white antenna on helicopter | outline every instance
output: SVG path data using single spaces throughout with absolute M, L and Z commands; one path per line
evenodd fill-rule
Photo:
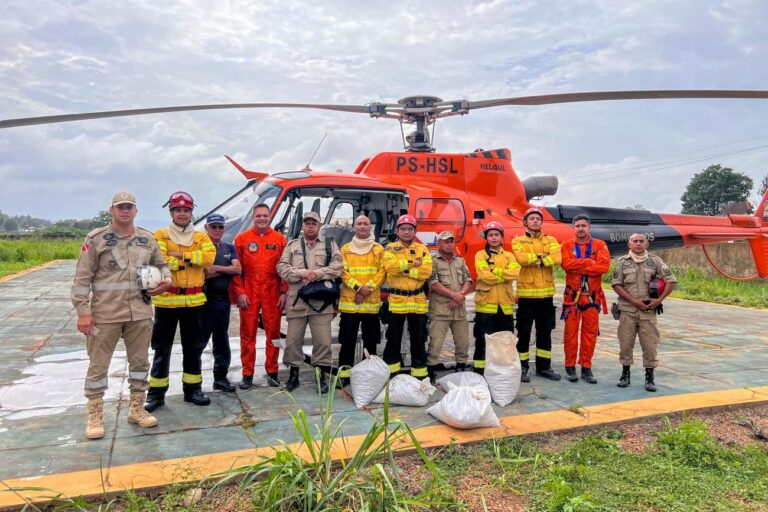
M 310 165 L 312 161 L 322 145 L 324 141 L 327 136 L 328 132 L 325 132 L 325 133 L 317 147 L 312 155 L 309 160 L 304 169 L 306 170 L 310 170 Z

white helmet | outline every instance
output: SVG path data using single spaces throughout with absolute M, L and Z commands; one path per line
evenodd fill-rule
M 146 265 L 137 267 L 137 279 L 138 285 L 141 290 L 149 290 L 157 287 L 164 279 L 164 278 L 160 270 L 156 266 L 150 265 Z

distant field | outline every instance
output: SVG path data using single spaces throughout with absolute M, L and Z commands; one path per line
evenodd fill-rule
M 65 259 L 77 259 L 83 241 L 78 239 L 49 240 L 29 238 L 21 240 L 0 240 L 0 277 L 18 272 L 52 260 Z

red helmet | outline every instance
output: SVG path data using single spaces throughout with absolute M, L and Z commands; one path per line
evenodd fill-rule
M 396 223 L 396 227 L 400 227 L 398 226 L 405 224 L 409 224 L 416 228 L 418 224 L 416 220 L 413 216 L 406 214 L 399 217 Z
M 485 223 L 483 234 L 485 235 L 490 230 L 496 230 L 500 231 L 503 236 L 504 232 L 504 228 L 502 224 L 500 222 L 496 221 L 491 221 L 486 224 Z
M 529 215 L 535 213 L 542 217 L 542 221 L 544 217 L 542 211 L 539 207 L 533 206 L 526 210 L 523 216 L 523 220 L 525 221 Z
M 169 209 L 180 208 L 178 207 L 194 209 L 194 202 L 192 196 L 187 193 L 182 191 L 179 191 L 172 194 L 166 204 L 169 206 Z

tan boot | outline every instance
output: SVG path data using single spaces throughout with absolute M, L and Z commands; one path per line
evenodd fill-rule
M 88 400 L 88 420 L 86 430 L 86 437 L 89 439 L 99 439 L 104 437 L 103 406 L 103 398 L 94 398 Z
M 157 426 L 158 422 L 156 418 L 148 413 L 144 408 L 145 393 L 141 391 L 132 391 L 130 397 L 130 404 L 128 416 L 127 418 L 129 423 L 137 424 L 143 428 L 148 428 Z

